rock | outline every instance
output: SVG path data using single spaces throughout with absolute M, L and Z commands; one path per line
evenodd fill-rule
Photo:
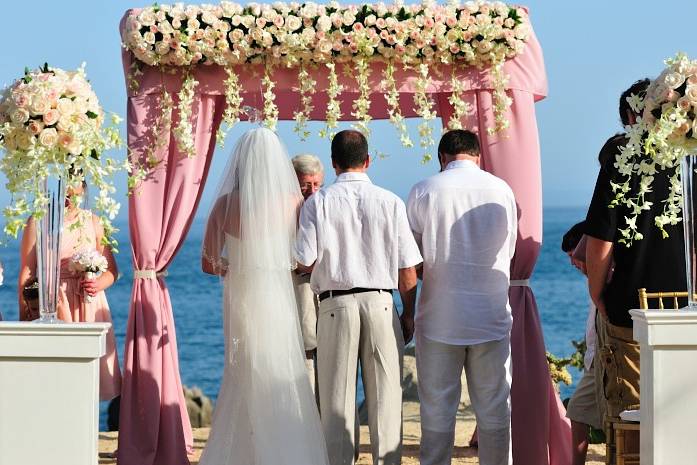
M 185 386 L 184 389 L 184 394 L 188 413 L 192 427 L 195 428 L 207 427 L 211 425 L 213 409 L 212 403 L 208 397 L 203 394 L 202 390 L 195 386 L 190 389 Z
M 211 400 L 203 393 L 201 389 L 195 386 L 191 388 L 184 386 L 183 390 L 187 409 L 191 425 L 194 428 L 207 427 L 211 425 L 213 408 Z M 119 427 L 119 419 L 120 397 L 116 397 L 109 404 L 107 411 L 107 427 L 108 431 L 118 431 Z

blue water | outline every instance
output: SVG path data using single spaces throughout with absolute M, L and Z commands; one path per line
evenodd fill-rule
M 167 281 L 175 318 L 182 382 L 189 386 L 198 385 L 211 398 L 216 399 L 223 363 L 223 339 L 221 323 L 221 289 L 218 279 L 204 274 L 200 271 L 200 248 L 204 224 L 196 220 L 182 248 L 169 269 Z M 585 284 L 580 274 L 568 264 L 568 260 L 559 247 L 562 235 L 569 227 L 585 216 L 585 210 L 578 208 L 551 208 L 544 211 L 544 242 L 532 283 L 539 307 L 547 348 L 557 355 L 570 355 L 573 351 L 570 340 L 583 338 L 588 301 Z M 113 318 L 120 360 L 123 360 L 124 335 L 126 326 L 132 279 L 130 249 L 126 223 L 117 224 L 120 230 L 116 237 L 120 244 L 121 253 L 117 255 L 117 263 L 123 275 L 107 292 Z M 5 284 L 0 289 L 0 310 L 8 320 L 17 319 L 17 300 L 18 244 L 16 240 L 0 250 L 0 257 L 5 267 Z M 103 405 L 99 429 L 106 429 L 105 405 Z M 571 394 L 573 386 L 561 388 L 563 398 Z M 577 370 L 571 369 L 575 383 L 581 376 Z

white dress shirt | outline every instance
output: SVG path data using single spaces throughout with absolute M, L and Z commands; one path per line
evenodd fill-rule
M 334 184 L 323 188 L 305 201 L 301 212 L 295 252 L 297 261 L 306 266 L 314 265 L 311 281 L 312 290 L 317 294 L 329 290 L 345 290 L 358 287 L 374 289 L 396 289 L 398 285 L 398 270 L 418 265 L 422 259 L 408 223 L 404 202 L 394 194 L 372 184 L 366 173 L 349 172 L 340 174 Z
M 408 202 L 408 218 L 423 255 L 423 283 L 416 313 L 416 330 L 420 335 L 437 342 L 456 345 L 470 345 L 499 340 L 507 336 L 512 325 L 512 316 L 508 300 L 510 262 L 514 254 L 517 231 L 517 209 L 512 191 L 504 181 L 482 170 L 473 161 L 457 160 L 448 164 L 445 170 L 417 184 L 411 191 Z

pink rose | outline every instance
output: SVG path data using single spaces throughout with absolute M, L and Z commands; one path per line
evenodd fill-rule
M 37 120 L 33 120 L 29 123 L 28 127 L 29 131 L 34 135 L 39 135 L 44 128 L 44 124 L 41 122 Z
M 43 121 L 45 125 L 50 126 L 51 126 L 57 123 L 60 117 L 60 113 L 57 109 L 52 109 L 48 111 L 43 115 Z
M 265 18 L 261 17 L 260 17 L 256 19 L 255 23 L 258 28 L 264 28 L 267 22 Z
M 384 18 L 378 18 L 376 21 L 376 26 L 380 29 L 384 29 L 386 25 L 386 22 Z
M 23 93 L 22 93 L 14 95 L 14 99 L 15 105 L 20 108 L 26 108 L 29 103 L 29 99 L 27 95 Z
M 352 27 L 353 31 L 358 32 L 362 31 L 364 29 L 364 25 L 361 23 L 357 22 L 355 23 L 354 23 Z
M 60 146 L 66 149 L 71 146 L 74 142 L 74 137 L 69 133 L 61 131 L 59 134 L 58 143 Z
M 433 19 L 431 18 L 425 18 L 424 21 L 424 27 L 428 29 L 432 29 L 435 24 Z
M 689 111 L 692 106 L 691 102 L 687 98 L 683 97 L 678 99 L 677 104 L 678 108 L 679 108 L 684 111 Z
M 279 28 L 283 26 L 285 22 L 283 16 L 279 15 L 278 15 L 274 18 L 273 22 L 275 26 Z
M 457 20 L 455 17 L 451 16 L 448 16 L 446 20 L 446 25 L 451 28 L 456 26 L 457 24 Z

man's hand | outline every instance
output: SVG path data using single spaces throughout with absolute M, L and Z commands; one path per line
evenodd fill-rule
M 404 344 L 407 345 L 412 340 L 414 333 L 414 320 L 412 316 L 400 315 L 400 321 L 404 340 Z

